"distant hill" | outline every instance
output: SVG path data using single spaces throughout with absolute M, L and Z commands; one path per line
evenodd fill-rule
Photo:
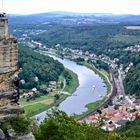
M 53 12 L 43 13 L 28 15 L 8 15 L 9 19 L 9 21 L 12 23 L 10 24 L 15 23 L 21 24 L 28 23 L 33 23 L 42 22 L 53 21 L 53 22 L 61 19 L 62 21 L 68 19 L 80 19 L 87 18 L 91 20 L 91 21 L 98 22 L 116 22 L 121 23 L 119 22 L 126 24 L 124 23 L 135 24 L 139 24 L 140 22 L 140 15 L 119 15 L 108 13 L 81 13 L 67 12 L 63 12 L 59 11 L 57 12 Z

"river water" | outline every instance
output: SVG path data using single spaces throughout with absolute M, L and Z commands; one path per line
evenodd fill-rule
M 94 102 L 103 98 L 106 94 L 106 87 L 104 82 L 99 75 L 95 74 L 95 72 L 84 66 L 76 64 L 76 63 L 67 59 L 63 59 L 63 60 L 54 56 L 50 56 L 62 63 L 64 66 L 65 67 L 71 70 L 78 75 L 79 85 L 75 91 L 72 95 L 72 96 L 67 97 L 62 103 L 61 102 L 58 108 L 63 111 L 70 115 L 77 114 L 81 114 L 86 111 L 87 111 L 86 105 L 89 103 Z M 39 118 L 44 118 L 44 116 L 46 113 L 47 112 L 43 112 L 39 114 L 36 116 Z

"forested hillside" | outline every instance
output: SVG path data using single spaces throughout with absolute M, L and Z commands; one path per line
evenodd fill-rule
M 59 25 L 54 25 L 47 27 L 45 32 L 39 34 L 39 36 L 33 35 L 29 35 L 32 39 L 42 43 L 47 46 L 51 47 L 55 47 L 56 44 L 60 44 L 63 47 L 71 48 L 76 49 L 80 49 L 84 51 L 87 51 L 92 52 L 99 56 L 99 55 L 103 54 L 110 57 L 112 59 L 117 58 L 119 59 L 118 64 L 123 64 L 124 68 L 126 68 L 129 64 L 131 61 L 134 65 L 134 66 L 127 74 L 127 76 L 124 82 L 125 86 L 126 94 L 133 94 L 139 96 L 140 96 L 140 92 L 139 73 L 139 67 L 137 66 L 140 61 L 140 57 L 139 52 L 137 52 L 125 51 L 126 48 L 138 44 L 140 44 L 140 30 L 127 30 L 123 24 L 95 24 L 89 25 L 73 25 L 69 26 Z M 42 28 L 45 28 L 45 24 L 44 26 L 38 25 Z
M 53 47 L 57 44 L 60 44 L 61 47 L 64 47 L 76 49 L 80 49 L 86 51 L 92 52 L 99 56 L 99 55 L 103 54 L 110 57 L 112 59 L 117 58 L 119 59 L 118 64 L 123 64 L 124 68 L 128 66 L 130 62 L 133 62 L 134 66 L 127 74 L 127 76 L 124 82 L 127 95 L 128 94 L 136 94 L 138 97 L 140 92 L 139 85 L 139 67 L 137 66 L 140 61 L 140 56 L 138 52 L 125 51 L 126 48 L 140 43 L 140 30 L 128 30 L 125 26 L 134 25 L 139 25 L 139 16 L 128 15 L 126 16 L 113 16 L 109 15 L 104 17 L 105 16 L 91 16 L 85 15 L 84 17 L 80 15 L 73 16 L 67 16 L 63 13 L 52 13 L 50 14 L 43 14 L 35 15 L 15 17 L 10 16 L 10 20 L 11 24 L 10 28 L 14 35 L 21 39 L 25 39 L 25 42 L 30 42 L 33 40 L 42 43 L 42 46 Z M 21 22 L 28 18 L 29 18 L 28 22 Z
M 125 89 L 127 94 L 134 95 L 135 95 L 140 98 L 140 64 L 135 65 L 137 66 L 132 67 L 129 71 L 129 72 L 126 77 L 124 83 Z
M 44 56 L 39 54 L 39 53 L 34 52 L 28 48 L 20 45 L 19 50 L 19 67 L 23 69 L 22 70 L 19 75 L 20 79 L 24 79 L 25 80 L 25 84 L 21 84 L 20 87 L 24 89 L 30 89 L 37 86 L 38 85 L 43 84 L 41 83 L 46 83 L 50 81 L 57 81 L 60 74 L 63 72 L 64 68 L 62 64 L 56 60 L 48 56 Z M 38 82 L 35 81 L 35 77 L 38 77 Z

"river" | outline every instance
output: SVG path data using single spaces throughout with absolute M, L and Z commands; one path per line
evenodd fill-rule
M 63 60 L 54 56 L 50 56 L 62 63 L 64 66 L 65 67 L 71 70 L 78 75 L 79 85 L 75 91 L 72 95 L 72 96 L 67 97 L 62 103 L 61 102 L 58 108 L 63 111 L 70 115 L 74 114 L 78 114 L 78 115 L 83 113 L 83 112 L 87 111 L 86 105 L 89 103 L 94 102 L 103 98 L 106 94 L 106 86 L 103 80 L 99 75 L 95 74 L 95 72 L 84 66 L 76 64 L 76 63 L 72 61 L 67 59 L 63 59 Z M 36 116 L 40 119 L 44 118 L 44 117 L 46 113 L 47 112 L 43 112 L 39 114 Z

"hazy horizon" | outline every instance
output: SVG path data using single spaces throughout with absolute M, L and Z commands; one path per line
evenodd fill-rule
M 66 14 L 66 15 L 68 14 L 72 14 L 75 15 L 73 14 L 77 15 L 75 14 L 79 15 L 77 14 L 81 15 L 79 14 L 83 15 L 81 14 L 85 15 L 83 14 L 88 15 L 94 15 L 95 14 L 96 15 L 97 14 L 97 16 L 100 15 L 117 15 L 115 16 L 119 15 L 117 16 L 121 15 L 119 16 L 124 15 L 136 15 L 134 16 L 140 15 L 140 14 L 130 14 L 132 13 L 121 14 L 117 13 L 119 14 L 115 13 L 107 13 L 99 12 L 101 13 L 97 12 L 99 13 L 96 12 L 96 13 L 94 12 L 89 13 L 85 12 L 80 12 L 66 11 L 46 11 L 48 12 L 34 13 L 25 14 L 17 13 L 7 13 L 5 14 L 13 15 L 17 15 L 21 16 L 19 15 L 24 16 L 32 15 L 41 14 L 52 14 L 50 13 L 54 14 L 52 13 L 56 14 L 54 13 L 59 14 L 63 14 L 61 15 Z
M 140 9 L 139 4 L 140 6 L 140 1 L 136 0 L 97 0 L 99 1 L 93 0 L 51 0 L 23 0 L 25 1 L 17 0 L 2 0 L 4 1 L 0 0 L 1 2 L 0 11 L 5 12 L 9 14 L 20 14 L 24 15 L 33 14 L 43 13 L 60 11 L 65 12 L 84 13 L 100 13 L 119 14 L 127 14 L 140 15 Z

